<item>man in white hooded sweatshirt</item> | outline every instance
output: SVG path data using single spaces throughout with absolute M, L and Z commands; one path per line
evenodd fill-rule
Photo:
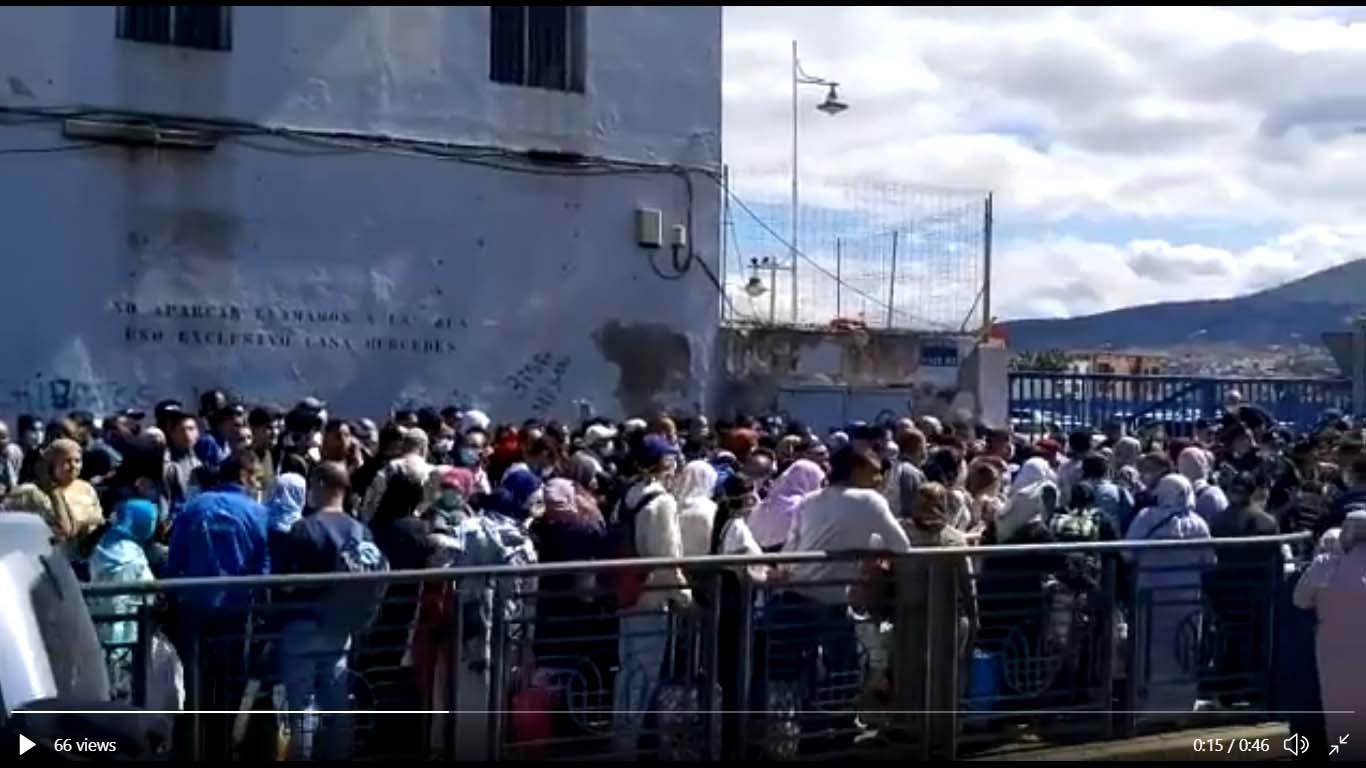
M 625 572 L 619 574 L 618 598 L 620 617 L 619 646 L 620 670 L 616 679 L 613 703 L 617 754 L 635 756 L 644 713 L 649 709 L 658 688 L 669 632 L 668 606 L 687 607 L 692 599 L 683 572 L 677 568 L 652 569 L 639 583 L 637 573 Z M 642 440 L 636 457 L 641 473 L 626 494 L 616 513 L 617 527 L 627 541 L 626 552 L 617 552 L 617 556 L 648 558 L 680 558 L 684 555 L 677 500 L 667 491 L 667 482 L 678 468 L 679 452 L 664 436 L 649 435 Z

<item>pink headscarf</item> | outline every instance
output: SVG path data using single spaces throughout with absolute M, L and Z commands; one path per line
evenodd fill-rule
M 544 490 L 545 518 L 549 521 L 601 530 L 605 530 L 605 522 L 592 493 L 565 478 L 554 478 L 546 482 Z
M 751 514 L 749 520 L 750 527 L 761 547 L 770 547 L 784 543 L 791 528 L 794 514 L 797 507 L 807 496 L 821 489 L 825 479 L 825 471 L 813 461 L 799 458 L 778 477 L 768 497 L 759 503 Z

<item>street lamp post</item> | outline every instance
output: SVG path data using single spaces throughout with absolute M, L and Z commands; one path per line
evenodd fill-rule
M 840 100 L 837 92 L 838 82 L 807 75 L 801 68 L 798 56 L 797 41 L 792 40 L 792 155 L 790 255 L 791 289 L 791 319 L 795 325 L 798 320 L 798 286 L 797 282 L 799 215 L 798 130 L 798 85 L 811 85 L 828 87 L 826 98 L 816 109 L 833 116 L 846 110 L 849 106 Z M 770 295 L 770 322 L 772 322 L 775 308 L 775 298 Z M 776 269 L 771 274 L 771 289 L 776 295 Z

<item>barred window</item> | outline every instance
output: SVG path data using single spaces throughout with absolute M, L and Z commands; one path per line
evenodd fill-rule
M 496 82 L 532 87 L 581 93 L 585 90 L 586 38 L 585 6 L 490 6 L 490 78 Z
M 116 37 L 133 41 L 221 51 L 231 50 L 231 6 L 174 6 L 143 5 L 141 6 L 118 6 Z

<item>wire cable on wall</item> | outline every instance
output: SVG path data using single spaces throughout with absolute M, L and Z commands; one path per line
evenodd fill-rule
M 509 148 L 337 131 L 323 131 L 276 127 L 231 120 L 179 117 L 132 111 L 103 110 L 77 106 L 28 108 L 0 106 L 0 126 L 29 124 L 42 121 L 59 122 L 76 118 L 139 121 L 164 129 L 205 131 L 221 142 L 232 143 L 251 150 L 297 158 L 317 158 L 373 153 L 452 162 L 504 172 L 549 177 L 600 177 L 669 174 L 681 179 L 685 187 L 688 245 L 671 249 L 669 273 L 660 268 L 652 251 L 647 260 L 653 273 L 665 281 L 682 281 L 696 264 L 732 311 L 736 310 L 722 283 L 704 259 L 697 258 L 692 238 L 695 191 L 692 176 L 695 172 L 716 180 L 720 172 L 710 168 L 575 155 L 549 155 L 532 151 L 520 152 Z M 84 142 L 79 144 L 67 143 L 45 147 L 0 148 L 0 155 L 54 153 L 101 148 L 109 144 Z M 276 139 L 300 145 L 295 147 L 272 146 L 262 139 Z

